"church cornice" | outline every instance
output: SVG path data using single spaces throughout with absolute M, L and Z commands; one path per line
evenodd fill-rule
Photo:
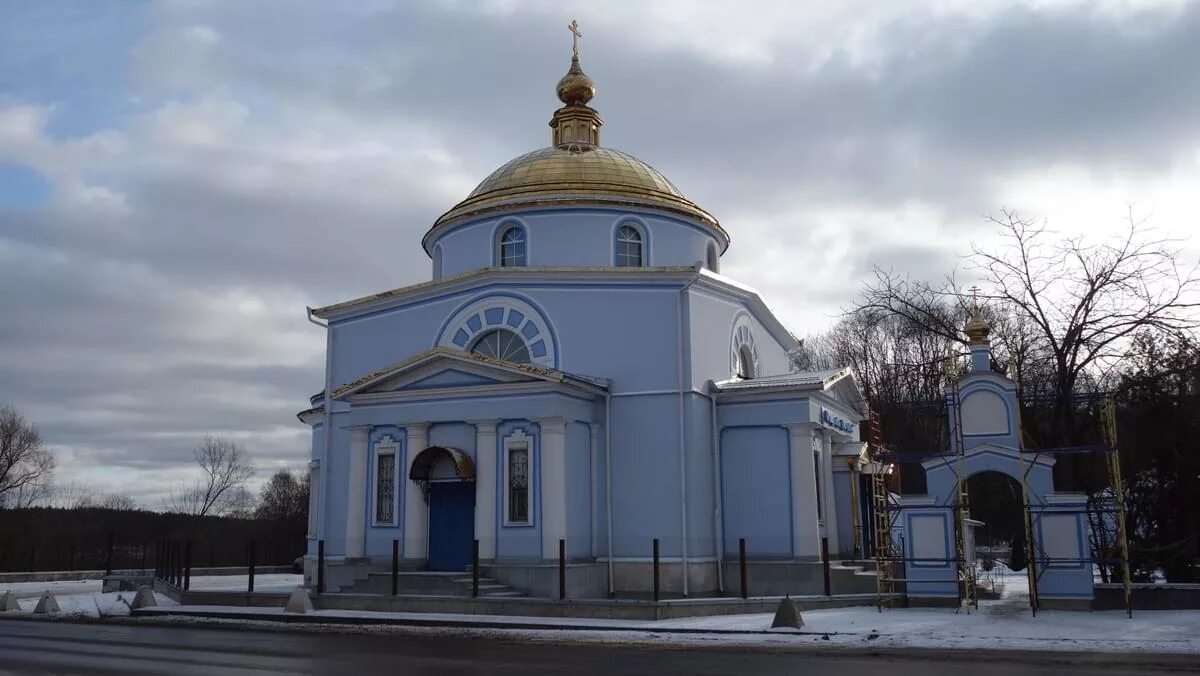
M 598 283 L 611 282 L 666 282 L 691 280 L 696 274 L 696 268 L 689 266 L 664 266 L 636 268 L 601 267 L 524 267 L 520 268 L 486 267 L 435 280 L 397 288 L 315 309 L 312 315 L 331 321 L 343 320 L 369 312 L 383 310 L 411 302 L 474 288 L 482 281 L 527 282 L 544 282 L 548 280 L 567 282 L 594 281 Z

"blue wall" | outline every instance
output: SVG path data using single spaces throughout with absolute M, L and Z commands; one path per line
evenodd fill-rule
M 612 398 L 612 446 L 614 555 L 618 557 L 649 557 L 653 538 L 660 538 L 661 556 L 679 556 L 681 552 L 680 477 L 678 413 L 678 400 L 675 394 Z
M 532 267 L 585 266 L 614 266 L 615 231 L 620 224 L 630 222 L 643 231 L 647 241 L 644 245 L 644 264 L 650 266 L 689 266 L 705 262 L 707 243 L 716 242 L 720 251 L 725 245 L 706 228 L 677 217 L 646 209 L 628 209 L 620 210 L 591 207 L 528 210 L 518 215 L 497 216 L 456 225 L 429 242 L 431 248 L 435 242 L 442 246 L 442 276 L 449 276 L 497 264 L 495 242 L 499 231 L 511 223 L 524 227 L 527 241 L 527 263 Z
M 724 545 L 726 554 L 738 553 L 738 538 L 747 538 L 747 555 L 763 557 L 790 557 L 792 553 L 790 458 L 788 432 L 780 427 L 726 428 L 721 439 L 722 490 L 724 496 Z

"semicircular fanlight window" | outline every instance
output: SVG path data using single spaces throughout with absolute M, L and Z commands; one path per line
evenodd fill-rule
M 530 352 L 522 338 L 514 332 L 506 329 L 493 329 L 485 333 L 476 340 L 472 346 L 470 352 L 476 354 L 487 357 L 520 364 L 527 364 L 531 362 Z

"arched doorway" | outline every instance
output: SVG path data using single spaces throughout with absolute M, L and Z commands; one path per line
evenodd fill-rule
M 420 452 L 413 460 L 409 478 L 421 486 L 424 491 L 429 510 L 427 569 L 445 571 L 463 571 L 471 563 L 474 534 L 475 470 L 471 457 L 459 449 L 437 446 L 432 446 Z
M 992 571 L 991 563 L 998 563 L 1015 572 L 1023 571 L 1027 563 L 1027 550 L 1025 513 L 1020 482 L 1008 474 L 989 469 L 970 476 L 967 481 L 970 517 L 981 524 L 975 529 L 974 538 L 978 560 L 985 572 Z

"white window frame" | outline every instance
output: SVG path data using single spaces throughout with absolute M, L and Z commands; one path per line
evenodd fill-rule
M 709 270 L 715 273 L 719 273 L 719 261 L 720 255 L 717 247 L 715 243 L 709 242 L 706 248 L 706 263 Z
M 310 493 L 308 501 L 308 519 L 307 538 L 317 538 L 317 530 L 319 506 L 320 468 L 320 462 L 315 460 L 310 462 L 308 466 L 310 486 Z
M 503 440 L 503 517 L 502 525 L 506 527 L 535 527 L 534 503 L 536 480 L 536 464 L 534 460 L 534 448 L 533 439 L 521 430 L 517 430 Z M 528 463 L 527 476 L 528 481 L 527 512 L 527 521 L 514 521 L 509 519 L 510 511 L 510 453 L 514 450 L 524 450 L 527 454 Z
M 738 347 L 737 354 L 737 377 L 748 381 L 757 377 L 753 355 L 753 350 L 750 345 L 744 343 Z
M 615 267 L 647 267 L 647 255 L 646 236 L 644 230 L 634 223 L 630 222 L 623 222 L 617 228 L 613 242 L 613 262 Z M 623 243 L 632 243 L 636 240 L 622 238 L 621 233 L 624 228 L 630 228 L 637 236 L 636 242 L 638 246 L 638 265 L 620 265 L 622 255 L 620 251 L 620 245 Z
M 527 229 L 522 225 L 515 223 L 507 223 L 501 228 L 496 241 L 496 263 L 498 267 L 507 268 L 514 268 L 529 267 L 529 237 Z M 518 243 L 522 245 L 523 252 L 519 258 L 513 256 L 514 263 L 505 264 L 505 238 L 508 233 L 515 230 L 520 234 L 520 240 L 512 244 Z
M 371 526 L 394 527 L 399 525 L 399 493 L 400 483 L 398 478 L 400 463 L 399 443 L 390 436 L 385 436 L 375 444 L 373 456 L 373 466 L 371 492 Z M 393 455 L 392 475 L 390 479 L 392 483 L 392 498 L 391 521 L 378 521 L 380 465 L 381 457 L 385 455 Z

